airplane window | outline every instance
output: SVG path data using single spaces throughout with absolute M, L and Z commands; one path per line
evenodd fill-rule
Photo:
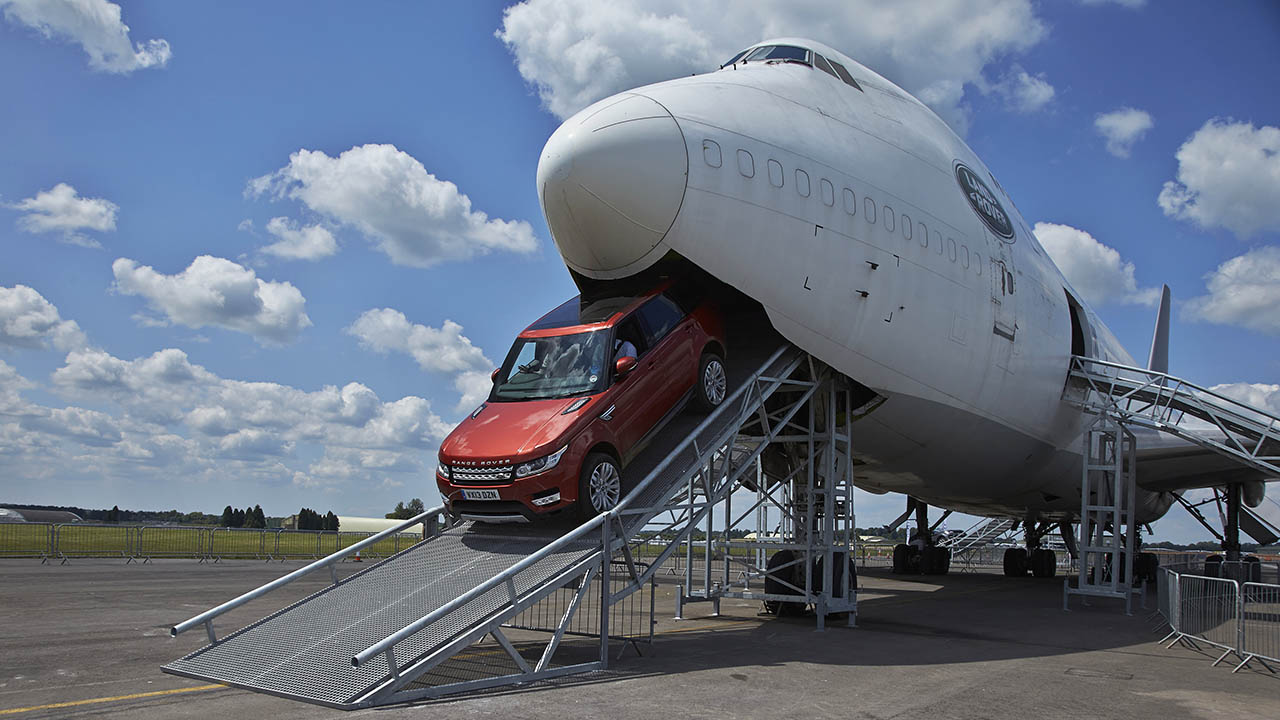
M 974 253 L 974 263 L 976 270 L 977 275 L 980 276 L 982 275 L 982 260 L 980 254 Z
M 957 244 L 954 238 L 948 237 L 948 254 L 950 261 L 955 262 L 957 259 Z
M 872 198 L 864 196 L 864 209 L 865 213 L 864 217 L 867 222 L 874 224 L 876 221 L 876 204 Z
M 820 182 L 820 186 L 822 201 L 827 206 L 833 206 L 834 202 L 834 189 L 831 182 L 824 178 Z
M 839 78 L 838 74 L 833 70 L 831 66 L 825 58 L 815 52 L 814 57 L 814 65 L 834 77 Z
M 832 66 L 838 74 L 841 79 L 847 84 L 860 91 L 863 91 L 860 86 L 848 72 L 844 66 L 837 62 L 833 61 L 829 61 Z
M 852 190 L 845 188 L 843 191 L 844 203 L 844 207 L 847 214 L 852 215 L 856 215 L 856 197 Z
M 944 249 L 943 247 L 942 238 L 939 231 L 932 231 L 931 242 L 935 244 L 938 250 L 939 255 L 943 254 Z
M 739 149 L 737 153 L 739 171 L 745 177 L 750 178 L 754 177 L 754 160 L 752 156 L 747 150 Z
M 970 268 L 970 257 L 969 250 L 966 245 L 962 245 L 961 248 L 962 252 L 961 256 L 963 268 Z
M 894 212 L 890 206 L 887 205 L 883 207 L 884 222 L 887 232 L 894 232 L 896 226 L 895 223 L 895 217 Z
M 796 185 L 798 194 L 804 197 L 809 197 L 811 190 L 809 177 L 805 171 L 798 169 L 795 172 Z
M 742 51 L 738 53 L 730 60 L 721 65 L 720 68 L 722 69 L 725 67 L 735 64 L 745 56 L 750 49 Z
M 721 167 L 722 163 L 722 156 L 720 146 L 715 142 L 706 138 L 703 143 L 704 160 L 708 166 L 715 168 Z
M 770 159 L 767 164 L 770 184 L 779 188 L 783 186 L 784 182 L 784 175 L 782 167 L 776 160 Z
M 810 64 L 808 50 L 793 46 L 766 46 L 757 49 L 747 56 L 746 61 L 765 61 L 798 62 L 806 65 Z
M 921 238 L 920 243 L 923 248 L 927 248 L 929 240 L 929 231 L 927 226 L 924 222 L 920 222 L 919 225 Z
M 905 213 L 901 216 L 904 238 L 909 241 L 913 239 L 913 231 L 912 222 L 909 216 Z

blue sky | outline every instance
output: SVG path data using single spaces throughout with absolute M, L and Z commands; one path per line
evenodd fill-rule
M 1150 290 L 1168 282 L 1175 296 L 1171 365 L 1174 373 L 1280 409 L 1280 103 L 1273 86 L 1280 63 L 1280 9 L 1273 3 L 1126 2 L 822 3 L 742 3 L 727 17 L 720 3 L 562 1 L 439 3 L 204 3 L 0 0 L 0 94 L 7 98 L 0 169 L 0 501 L 215 511 L 260 502 L 268 514 L 289 514 L 302 505 L 347 514 L 381 514 L 403 498 L 436 499 L 431 473 L 439 440 L 468 407 L 519 328 L 575 292 L 540 216 L 533 179 L 541 146 L 563 117 L 604 94 L 709 68 L 768 35 L 805 35 L 842 49 L 929 102 L 984 158 L 1068 274 L 1136 357 L 1145 356 L 1154 317 Z M 900 503 L 876 498 L 860 507 L 860 524 L 886 522 Z M 1156 529 L 1170 538 L 1201 536 L 1177 511 Z

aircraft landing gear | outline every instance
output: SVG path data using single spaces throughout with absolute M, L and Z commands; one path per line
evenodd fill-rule
M 946 575 L 949 571 L 951 556 L 950 548 L 933 545 L 933 529 L 928 522 L 928 505 L 918 500 L 913 500 L 916 517 L 916 536 L 911 543 L 894 546 L 892 572 L 898 574 Z
M 1041 546 L 1043 538 L 1053 527 L 1049 522 L 1037 522 L 1035 517 L 1030 517 L 1024 523 L 1026 548 L 1010 548 L 1005 551 L 1003 565 L 1004 575 L 1010 577 L 1025 577 L 1029 571 L 1034 578 L 1052 578 L 1056 574 L 1057 560 L 1056 553 L 1052 550 Z

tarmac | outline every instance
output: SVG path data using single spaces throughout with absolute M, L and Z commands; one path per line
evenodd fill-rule
M 1232 674 L 1229 667 L 1211 665 L 1217 654 L 1158 644 L 1167 629 L 1145 609 L 1125 617 L 1119 602 L 1096 600 L 1086 608 L 1074 597 L 1071 612 L 1062 611 L 1062 580 L 1007 579 L 993 571 L 905 579 L 874 567 L 860 571 L 861 595 L 856 629 L 837 622 L 816 633 L 814 619 L 762 616 L 759 602 L 725 600 L 716 618 L 709 603 L 686 606 L 684 620 L 673 620 L 674 586 L 667 581 L 658 587 L 655 646 L 642 657 L 627 648 L 607 671 L 525 686 L 412 704 L 346 712 L 162 674 L 160 666 L 203 645 L 204 633 L 193 631 L 171 640 L 169 626 L 299 567 L 298 563 L 162 561 L 127 564 L 122 560 L 82 559 L 61 567 L 32 560 L 0 560 L 0 717 L 257 718 L 262 717 L 501 718 L 592 717 L 619 720 L 721 716 L 739 718 L 1126 718 L 1280 718 L 1280 677 L 1258 667 Z M 328 573 L 318 573 L 224 616 L 218 626 L 220 634 L 249 623 L 324 586 Z M 580 640 L 565 650 L 589 658 L 597 641 Z M 363 567 L 345 562 L 340 577 Z

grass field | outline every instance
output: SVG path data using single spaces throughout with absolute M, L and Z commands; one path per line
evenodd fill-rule
M 242 558 L 273 559 L 322 557 L 355 544 L 369 537 L 372 533 L 343 533 L 308 531 L 159 526 L 151 527 L 83 525 L 70 524 L 53 526 L 33 523 L 0 523 L 0 557 L 117 557 Z M 387 556 L 411 546 L 421 538 L 418 534 L 406 533 L 379 542 L 360 553 L 366 557 Z

